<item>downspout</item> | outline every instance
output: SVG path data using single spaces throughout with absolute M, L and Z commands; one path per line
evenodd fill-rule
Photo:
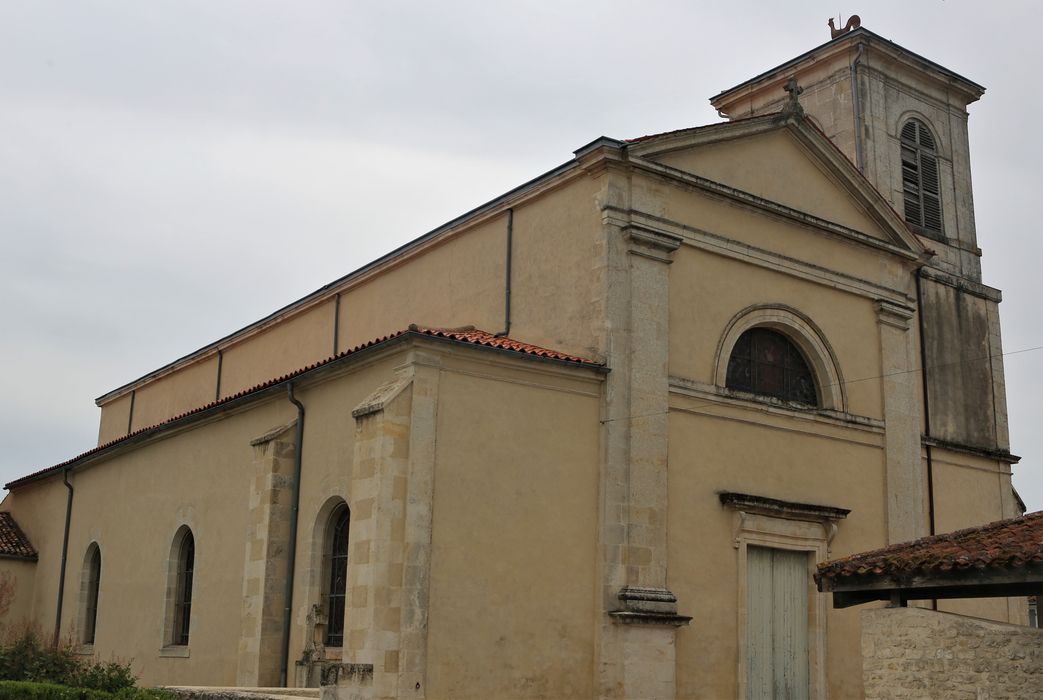
M 854 124 L 856 167 L 859 171 L 864 173 L 863 141 L 860 90 L 858 83 L 857 69 L 862 57 L 864 49 L 864 44 L 859 42 L 857 55 L 850 66 L 852 91 L 852 103 Z
M 511 310 L 512 276 L 513 234 L 513 208 L 507 208 L 507 215 L 506 249 L 505 272 L 505 315 L 504 330 L 495 334 L 495 337 L 505 337 L 509 335 L 511 328 Z
M 221 383 L 223 367 L 223 352 L 219 349 L 217 352 L 217 365 L 215 387 L 215 393 L 214 402 L 219 401 L 221 397 Z
M 281 662 L 279 683 L 281 687 L 288 687 L 288 677 L 290 629 L 295 570 L 295 563 L 302 464 L 303 432 L 305 416 L 305 409 L 302 403 L 294 397 L 292 381 L 286 385 L 288 400 L 295 405 L 297 410 L 294 463 L 293 491 L 287 559 L 288 559 L 285 589 L 281 649 Z
M 924 433 L 927 438 L 931 437 L 928 369 L 925 336 L 925 328 L 922 283 L 922 268 L 918 268 L 915 276 L 917 299 L 917 314 L 918 318 L 921 374 L 924 414 Z M 929 535 L 936 535 L 932 447 L 929 443 L 925 445 L 927 486 L 929 530 Z M 932 599 L 932 609 L 938 611 L 937 599 Z
M 130 404 L 128 413 L 127 430 L 127 435 L 130 435 L 132 428 L 135 403 L 136 390 L 132 390 L 130 397 Z
M 339 351 L 339 326 L 341 299 L 341 295 L 338 291 L 335 296 L 334 307 L 333 341 L 333 356 L 337 355 Z
M 53 646 L 57 647 L 60 641 L 61 621 L 63 609 L 64 593 L 68 548 L 74 490 L 68 479 L 68 467 L 63 472 L 63 482 L 68 491 L 60 569 L 58 584 L 57 606 L 53 640 Z

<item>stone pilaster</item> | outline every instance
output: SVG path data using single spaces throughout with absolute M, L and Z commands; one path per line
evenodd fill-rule
M 289 539 L 295 446 L 292 439 L 295 422 L 253 440 L 254 470 L 249 499 L 249 527 L 246 546 L 240 640 L 238 652 L 237 685 L 253 687 L 279 685 L 281 640 L 287 569 L 286 553 Z
M 604 190 L 602 302 L 605 314 L 605 346 L 611 371 L 605 385 L 601 512 L 599 535 L 602 599 L 605 615 L 598 629 L 598 681 L 600 697 L 672 697 L 674 693 L 676 628 L 690 619 L 677 614 L 677 600 L 667 588 L 667 514 L 669 283 L 668 271 L 672 253 L 681 245 L 676 236 L 630 224 L 623 208 L 611 205 L 617 200 L 625 201 L 626 185 L 609 173 Z
M 888 543 L 910 541 L 926 534 L 925 499 L 925 480 L 921 455 L 921 418 L 919 357 L 915 334 L 909 330 L 916 311 L 907 306 L 879 299 L 876 304 L 880 341 L 885 437 L 885 448 Z
M 414 350 L 394 380 L 381 387 L 354 410 L 356 429 L 351 492 L 353 496 L 343 665 L 334 685 L 323 688 L 323 698 L 424 698 L 427 687 L 427 636 L 437 394 L 439 371 L 436 358 Z

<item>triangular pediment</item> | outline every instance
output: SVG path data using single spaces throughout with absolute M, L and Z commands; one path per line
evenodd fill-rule
M 794 212 L 810 215 L 810 219 L 829 222 L 919 257 L 925 253 L 924 247 L 889 203 L 838 149 L 819 131 L 802 117 L 780 114 L 647 137 L 632 144 L 629 149 L 632 158 L 639 158 L 752 196 L 751 201 L 762 200 L 766 206 L 777 205 Z

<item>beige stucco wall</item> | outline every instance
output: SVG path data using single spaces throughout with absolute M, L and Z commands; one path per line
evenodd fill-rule
M 678 596 L 682 612 L 696 618 L 692 626 L 680 630 L 677 640 L 678 697 L 711 698 L 734 696 L 739 662 L 738 647 L 743 630 L 738 629 L 736 611 L 739 606 L 739 565 L 733 512 L 721 507 L 717 494 L 721 491 L 734 491 L 773 498 L 852 509 L 850 516 L 841 522 L 832 545 L 833 557 L 882 546 L 887 535 L 884 528 L 885 490 L 881 435 L 871 431 L 818 425 L 798 415 L 770 415 L 756 407 L 726 408 L 675 397 L 671 414 L 669 543 L 670 549 L 670 589 Z M 828 621 L 827 674 L 831 698 L 858 696 L 857 625 L 848 612 L 830 612 Z
M 57 597 L 57 583 L 60 567 L 60 559 L 66 503 L 66 491 L 60 475 L 41 482 L 33 483 L 21 488 L 15 493 L 9 493 L 3 503 L 3 509 L 9 511 L 39 555 L 35 568 L 33 585 L 29 603 L 20 603 L 32 611 L 33 627 L 39 630 L 48 640 L 54 632 L 54 619 Z
M 44 631 L 36 627 L 33 612 L 36 566 L 37 562 L 0 557 L 0 611 L 0 639 L 5 639 L 18 634 L 27 629 L 36 629 L 41 635 Z
M 104 444 L 127 434 L 129 424 L 131 405 L 131 395 L 129 392 L 105 404 L 100 411 L 98 445 Z
M 95 657 L 128 659 L 143 683 L 234 685 L 241 625 L 244 573 L 255 455 L 251 440 L 294 419 L 297 410 L 281 395 L 204 423 L 75 472 L 70 479 L 75 489 L 62 629 L 63 639 L 77 643 L 82 605 L 80 593 L 84 554 L 91 542 L 98 542 L 103 561 Z M 363 362 L 354 372 L 320 385 L 298 388 L 297 397 L 310 408 L 305 434 L 307 472 L 302 494 L 297 603 L 294 609 L 301 624 L 311 601 L 309 555 L 317 504 L 332 494 L 351 497 L 343 456 L 351 454 L 353 400 L 361 400 L 388 372 L 388 360 Z M 34 600 L 36 623 L 48 631 L 52 630 L 66 491 L 58 477 L 23 487 L 7 499 L 10 510 L 40 552 Z M 164 655 L 167 575 L 172 539 L 181 524 L 191 527 L 197 545 L 191 633 L 187 658 Z M 293 655 L 300 655 L 300 632 L 296 630 Z
M 299 659 L 310 634 L 307 624 L 311 605 L 318 604 L 325 583 L 322 578 L 323 539 L 332 505 L 342 500 L 347 503 L 354 517 L 360 504 L 355 497 L 351 478 L 356 428 L 351 412 L 374 389 L 393 375 L 393 367 L 401 361 L 401 355 L 397 352 L 388 357 L 373 358 L 340 379 L 316 385 L 298 396 L 306 407 L 306 414 L 297 546 L 297 560 L 290 646 L 291 661 Z M 339 650 L 331 650 L 330 658 L 339 659 Z M 293 681 L 294 667 L 291 662 L 289 678 Z
M 134 395 L 132 419 L 130 423 L 130 432 L 153 425 L 173 416 L 214 401 L 216 397 L 218 360 L 215 354 L 187 366 L 178 373 L 165 376 L 136 390 Z M 122 436 L 123 432 L 108 437 L 113 438 Z
M 221 398 L 232 395 L 266 380 L 280 376 L 333 355 L 333 321 L 334 303 L 325 302 L 272 326 L 243 342 L 235 343 L 223 351 L 220 391 Z
M 411 323 L 434 327 L 474 326 L 490 332 L 503 331 L 507 206 L 479 221 L 463 224 L 408 257 L 332 289 L 325 299 L 267 324 L 264 328 L 221 347 L 220 394 L 221 398 L 333 355 L 335 333 L 338 352 L 406 328 Z M 584 356 L 599 356 L 595 324 L 589 313 L 594 263 L 594 240 L 599 222 L 595 196 L 599 188 L 591 179 L 583 176 L 571 186 L 551 189 L 513 206 L 512 337 Z M 131 430 L 152 425 L 213 400 L 218 390 L 217 350 L 161 373 L 135 390 Z M 129 392 L 102 403 L 99 445 L 126 434 L 130 405 Z M 570 273 L 565 275 L 546 263 L 549 254 Z
M 660 177 L 635 172 L 585 175 L 514 206 L 513 337 L 577 354 L 618 359 L 603 387 L 596 375 L 415 338 L 346 363 L 319 383 L 304 381 L 297 391 L 307 410 L 290 658 L 299 659 L 311 634 L 309 614 L 321 591 L 321 533 L 331 504 L 341 498 L 353 509 L 347 645 L 326 658 L 373 665 L 375 689 L 410 688 L 423 677 L 428 697 L 588 697 L 605 688 L 636 687 L 640 674 L 624 669 L 620 684 L 607 671 L 612 643 L 611 545 L 629 583 L 665 585 L 694 624 L 666 634 L 630 634 L 627 642 L 662 660 L 675 652 L 674 677 L 654 679 L 683 697 L 734 697 L 741 674 L 742 549 L 736 547 L 736 513 L 721 506 L 717 493 L 724 490 L 852 510 L 833 532 L 818 522 L 817 559 L 880 547 L 903 533 L 927 533 L 926 466 L 922 452 L 913 263 L 884 249 Z M 91 540 L 103 547 L 103 596 L 142 611 L 138 620 L 100 624 L 96 653 L 131 656 L 145 682 L 232 684 L 243 650 L 240 599 L 258 596 L 253 581 L 272 583 L 274 570 L 252 574 L 263 539 L 254 485 L 277 477 L 259 473 L 251 440 L 291 421 L 296 413 L 285 398 L 276 397 L 74 473 L 77 495 L 69 562 L 80 562 Z M 507 212 L 501 211 L 340 289 L 340 350 L 416 323 L 501 330 Z M 721 340 L 737 314 L 756 305 L 771 305 L 810 322 L 844 383 L 843 399 L 829 412 L 728 393 L 720 385 Z M 896 241 L 786 131 L 662 158 L 668 163 L 845 224 L 876 240 Z M 335 303 L 330 299 L 223 350 L 221 394 L 234 392 L 332 353 Z M 1009 469 L 997 459 L 936 448 L 933 457 L 937 531 L 1010 516 Z M 189 658 L 163 657 L 163 588 L 171 536 L 186 521 L 196 534 L 199 598 Z M 33 610 L 44 624 L 52 607 L 65 489 L 54 477 L 18 490 L 12 511 L 41 552 Z M 860 695 L 858 612 L 827 610 L 813 626 L 825 649 L 822 690 L 836 698 Z M 134 427 L 209 400 L 216 387 L 215 357 L 143 386 L 135 395 Z M 102 435 L 124 431 L 129 403 L 121 396 L 103 409 Z M 67 577 L 65 630 L 75 628 L 79 565 Z M 401 390 L 384 405 L 353 418 L 352 409 L 380 397 L 390 381 Z M 1013 609 L 1002 600 L 972 605 L 978 613 L 1009 620 Z M 431 526 L 407 517 L 410 508 L 431 509 Z M 116 552 L 141 552 L 132 565 Z M 632 209 L 601 214 L 606 204 Z
M 72 480 L 76 490 L 69 546 L 69 565 L 65 586 L 64 634 L 78 641 L 82 563 L 88 545 L 97 541 L 102 557 L 102 577 L 99 589 L 98 622 L 94 650 L 98 658 L 129 658 L 144 683 L 205 684 L 225 685 L 235 683 L 235 649 L 239 638 L 247 506 L 252 456 L 249 441 L 270 427 L 290 419 L 291 407 L 286 402 L 273 402 L 173 436 L 75 474 Z M 195 540 L 195 568 L 189 658 L 163 657 L 161 650 L 169 641 L 170 630 L 166 629 L 168 570 L 173 537 L 183 524 L 192 530 Z M 60 550 L 48 549 L 48 560 L 60 555 Z
M 823 284 L 798 278 L 779 271 L 716 255 L 687 246 L 677 251 L 671 270 L 670 325 L 670 375 L 713 384 L 719 343 L 733 318 L 751 306 L 762 304 L 785 306 L 805 315 L 816 325 L 835 354 L 844 380 L 848 413 L 882 419 L 883 402 L 880 381 L 850 381 L 879 377 L 881 364 L 879 343 L 866 343 L 864 337 L 877 335 L 877 319 L 872 299 L 832 290 Z
M 871 235 L 884 239 L 878 224 L 874 223 L 865 210 L 848 197 L 836 196 L 840 183 L 823 166 L 807 156 L 788 132 L 774 131 L 755 135 L 745 139 L 708 144 L 693 150 L 685 150 L 658 156 L 656 160 L 670 166 L 724 183 L 750 193 Z
M 633 185 L 634 206 L 657 217 L 691 226 L 697 231 L 702 231 L 789 258 L 794 258 L 860 280 L 868 276 L 889 288 L 903 288 L 911 283 L 908 267 L 897 258 L 880 254 L 872 249 L 852 242 L 846 242 L 833 235 L 786 220 L 750 219 L 751 210 L 745 210 L 731 203 L 696 192 L 688 191 L 646 178 L 635 178 Z M 846 196 L 837 190 L 831 196 Z
M 912 608 L 865 609 L 862 613 L 861 657 L 866 699 L 872 700 L 978 698 L 993 700 L 1018 700 L 1043 697 L 1039 679 L 1043 671 L 1043 630 Z
M 444 353 L 437 402 L 435 537 L 431 594 L 431 695 L 460 693 L 488 696 L 588 695 L 593 681 L 594 535 L 597 490 L 599 374 L 526 360 L 510 359 L 473 348 L 441 348 Z M 75 490 L 62 638 L 78 643 L 83 612 L 82 585 L 84 554 L 93 542 L 101 548 L 102 566 L 95 657 L 129 659 L 143 683 L 235 685 L 245 617 L 252 591 L 244 585 L 257 527 L 258 451 L 250 441 L 285 426 L 278 440 L 292 440 L 295 408 L 280 394 L 95 463 L 71 475 Z M 351 411 L 392 376 L 405 357 L 403 347 L 397 346 L 330 371 L 319 383 L 304 381 L 294 393 L 306 406 L 297 563 L 290 646 L 290 683 L 294 683 L 294 664 L 310 635 L 309 611 L 321 599 L 322 536 L 331 501 L 342 498 L 353 510 L 364 507 L 353 491 L 356 421 Z M 54 477 L 19 489 L 6 504 L 42 549 L 35 621 L 50 629 L 61 537 L 62 519 L 38 516 L 63 512 L 65 487 Z M 167 591 L 171 540 L 181 525 L 191 527 L 197 551 L 189 648 L 168 652 Z M 534 649 L 544 650 L 521 665 L 508 661 Z M 329 650 L 327 659 L 342 659 L 339 651 Z
M 432 554 L 428 697 L 591 697 L 593 690 L 593 634 L 597 611 L 595 604 L 595 535 L 597 504 L 598 443 L 596 386 L 568 387 L 568 393 L 541 388 L 535 377 L 524 383 L 500 383 L 464 375 L 446 374 L 441 379 Z

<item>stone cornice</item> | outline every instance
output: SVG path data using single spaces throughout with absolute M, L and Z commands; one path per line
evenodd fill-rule
M 786 501 L 767 497 L 735 492 L 719 492 L 718 496 L 721 504 L 726 507 L 741 511 L 791 519 L 806 520 L 818 522 L 825 522 L 845 519 L 852 510 L 836 507 Z
M 701 176 L 648 160 L 632 158 L 630 162 L 634 168 L 679 185 L 693 187 L 713 196 L 743 205 L 749 208 L 828 233 L 895 255 L 911 262 L 919 261 L 922 257 L 918 252 L 881 240 L 845 226 L 788 206 Z
M 911 302 L 912 298 L 903 291 L 850 275 L 825 268 L 821 266 L 765 249 L 719 234 L 695 228 L 639 210 L 624 210 L 607 206 L 603 212 L 603 220 L 625 225 L 631 223 L 672 234 L 680 238 L 683 244 L 730 258 L 740 260 L 766 268 L 784 272 L 820 284 L 844 290 L 857 295 L 874 299 L 885 297 L 897 303 Z
M 710 98 L 710 102 L 717 109 L 727 113 L 728 107 L 745 98 L 775 89 L 791 75 L 798 74 L 805 68 L 834 61 L 845 65 L 849 63 L 848 56 L 857 49 L 859 44 L 865 45 L 931 80 L 942 90 L 953 89 L 959 92 L 968 104 L 979 99 L 985 88 L 950 70 L 864 28 L 858 28 L 724 91 Z
M 927 266 L 921 268 L 923 276 L 929 280 L 955 288 L 974 296 L 999 304 L 1002 300 L 1002 294 L 1001 290 L 964 278 L 955 276 Z
M 915 316 L 916 312 L 914 308 L 882 299 L 876 302 L 875 306 L 877 313 L 878 323 L 891 326 L 903 330 L 908 330 L 910 326 L 910 322 Z

